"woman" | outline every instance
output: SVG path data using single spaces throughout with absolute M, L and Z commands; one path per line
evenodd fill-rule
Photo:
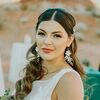
M 36 38 L 35 43 L 29 50 L 27 56 L 27 58 L 31 57 L 30 58 L 29 62 L 26 67 L 25 70 L 25 77 L 17 82 L 16 85 L 16 91 L 15 96 L 16 100 L 64 100 L 83 100 L 83 94 L 84 94 L 82 81 L 81 78 L 84 74 L 84 72 L 76 56 L 77 46 L 74 33 L 75 21 L 72 15 L 68 13 L 61 9 L 55 8 L 52 9 L 48 9 L 45 11 L 39 16 L 38 21 L 36 27 Z M 30 57 L 30 55 L 34 55 Z

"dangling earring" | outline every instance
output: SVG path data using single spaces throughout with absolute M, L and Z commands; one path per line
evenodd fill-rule
M 37 46 L 35 49 L 37 53 L 37 58 L 39 58 L 40 57 L 38 51 L 39 53 L 39 51 Z
M 65 51 L 65 57 L 64 57 L 66 61 L 67 59 L 68 63 L 72 65 L 73 67 L 73 59 L 71 57 L 71 53 L 69 49 L 69 48 L 67 48 L 68 50 Z

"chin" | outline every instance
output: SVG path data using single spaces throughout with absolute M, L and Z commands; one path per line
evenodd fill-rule
M 41 53 L 40 55 L 43 60 L 50 60 L 54 59 L 54 55 L 52 54 L 47 54 Z
M 42 56 L 40 57 L 44 60 L 49 60 L 47 61 L 52 60 L 54 59 L 54 57 L 48 56 Z
M 48 60 L 49 61 L 54 59 L 52 58 L 46 57 L 42 57 L 43 60 Z

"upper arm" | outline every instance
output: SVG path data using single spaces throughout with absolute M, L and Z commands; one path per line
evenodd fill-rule
M 64 74 L 64 75 L 60 80 L 58 83 L 58 84 L 55 91 L 56 91 L 56 93 L 58 100 L 83 100 L 83 93 L 84 95 L 83 90 L 83 86 L 82 81 L 80 77 L 77 73 L 73 72 L 71 72 Z

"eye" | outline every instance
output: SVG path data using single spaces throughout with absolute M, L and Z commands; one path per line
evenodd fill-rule
M 38 32 L 38 35 L 43 36 L 45 36 L 45 33 L 42 32 Z
M 58 38 L 62 38 L 62 36 L 58 34 L 55 34 L 54 37 Z

